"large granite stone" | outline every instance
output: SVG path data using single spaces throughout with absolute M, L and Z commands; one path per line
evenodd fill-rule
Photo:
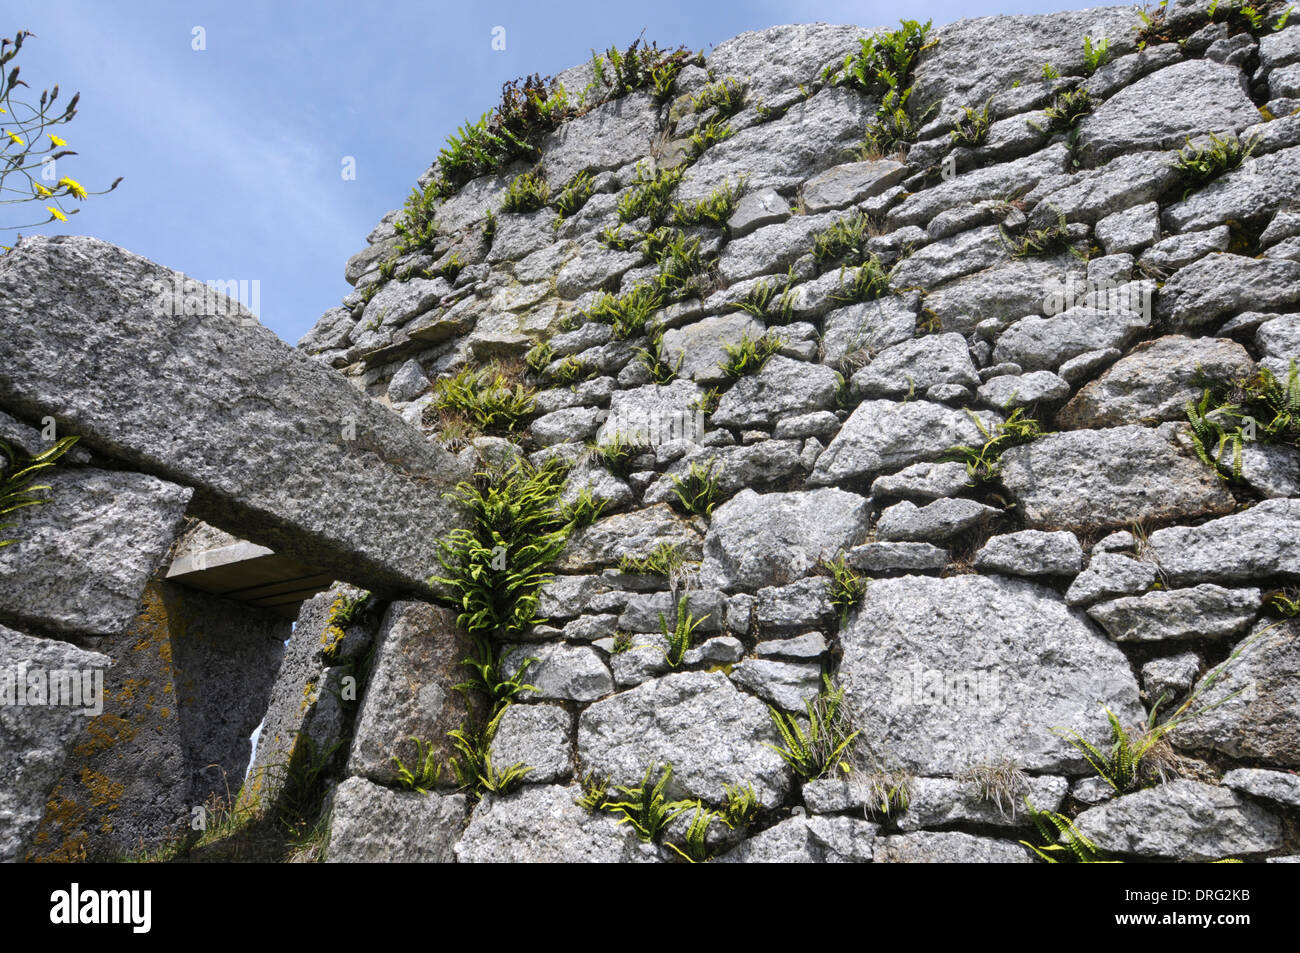
M 137 473 L 57 466 L 42 473 L 37 481 L 52 488 L 41 493 L 49 502 L 17 511 L 3 536 L 18 540 L 0 549 L 0 615 L 39 629 L 68 635 L 105 636 L 120 634 L 135 618 L 146 583 L 164 561 L 181 528 L 191 490 L 151 476 Z
M 81 434 L 86 445 L 162 478 L 195 488 L 192 512 L 240 536 L 369 588 L 427 589 L 426 578 L 437 567 L 436 544 L 459 519 L 439 495 L 466 474 L 464 466 L 340 376 L 281 341 L 235 301 L 184 276 L 95 238 L 61 237 L 27 239 L 0 261 L 0 321 L 7 329 L 0 341 L 0 401 L 31 419 L 55 415 L 63 432 Z
M 1018 504 L 1027 527 L 1085 531 L 1151 519 L 1176 519 L 1230 512 L 1235 502 L 1213 470 L 1181 452 L 1157 431 L 1135 425 L 1099 430 L 1082 430 L 1050 435 L 1023 446 L 1010 448 L 1002 456 L 1002 481 Z
M 395 757 L 411 768 L 419 762 L 413 737 L 434 746 L 436 760 L 445 761 L 456 752 L 446 733 L 461 726 L 469 715 L 463 694 L 452 689 L 468 677 L 462 661 L 475 655 L 474 643 L 457 627 L 453 611 L 417 601 L 398 601 L 390 605 L 376 640 L 375 659 L 355 722 L 348 772 L 391 785 L 400 777 Z M 452 783 L 453 779 L 444 775 L 443 782 Z
M 0 792 L 0 862 L 11 863 L 22 860 L 27 846 L 45 812 L 50 792 L 62 775 L 71 748 L 94 709 L 95 673 L 98 669 L 102 690 L 104 670 L 112 664 L 109 657 L 62 642 L 35 638 L 0 625 L 0 676 L 6 680 L 0 688 L 0 772 L 5 779 Z M 25 704 L 31 682 L 18 686 L 15 678 L 21 664 L 29 676 L 40 672 L 39 684 L 46 684 L 49 673 L 70 673 L 79 691 L 87 684 L 91 692 L 79 694 L 84 705 L 18 705 L 14 696 L 15 687 L 21 687 Z
M 1000 576 L 962 575 L 945 578 L 914 576 L 872 580 L 861 605 L 841 634 L 844 652 L 839 678 L 855 723 L 880 756 L 887 754 L 917 774 L 954 776 L 971 765 L 993 762 L 1013 751 L 1025 771 L 1065 772 L 1081 764 L 1075 752 L 1051 732 L 1054 727 L 1073 728 L 1091 736 L 1104 721 L 1103 704 L 1130 725 L 1143 718 L 1136 682 L 1124 654 L 1049 588 Z

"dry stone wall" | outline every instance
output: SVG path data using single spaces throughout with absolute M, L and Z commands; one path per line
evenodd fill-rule
M 537 163 L 520 161 L 468 181 L 433 204 L 436 235 L 419 249 L 403 244 L 401 208 L 384 217 L 345 271 L 354 288 L 298 345 L 478 468 L 517 458 L 569 465 L 565 497 L 604 504 L 593 524 L 571 534 L 540 594 L 539 621 L 503 650 L 508 665 L 534 658 L 493 743 L 498 762 L 533 766 L 519 790 L 466 803 L 463 794 L 401 792 L 358 737 L 336 798 L 332 859 L 671 860 L 679 855 L 576 803 L 592 778 L 635 787 L 651 765 L 673 764 L 668 795 L 720 805 L 730 785 L 751 785 L 764 806 L 753 827 L 709 833 L 709 854 L 731 861 L 1032 861 L 1023 802 L 1069 815 L 1104 852 L 1135 859 L 1279 858 L 1294 853 L 1300 623 L 1284 617 L 1300 576 L 1300 457 L 1293 429 L 1248 438 L 1214 465 L 1218 444 L 1188 419 L 1207 387 L 1229 403 L 1265 367 L 1284 385 L 1300 349 L 1300 24 L 1253 29 L 1239 14 L 1210 17 L 1206 5 L 1175 1 L 1147 33 L 1130 7 L 962 21 L 930 32 L 910 71 L 912 134 L 884 152 L 859 151 L 882 94 L 826 79 L 874 30 L 814 23 L 740 35 L 683 68 L 666 97 L 645 88 L 596 106 L 544 136 Z M 1136 733 L 1160 698 L 1166 713 L 1197 693 L 1213 710 L 1182 723 L 1158 752 L 1166 783 L 1116 794 L 1060 734 L 1107 740 L 1107 709 Z M 801 783 L 781 759 L 769 708 L 799 714 L 826 674 L 834 676 L 859 735 L 849 773 Z M 476 430 L 448 411 L 450 385 L 483 366 L 536 396 L 516 428 Z M 394 634 L 406 622 L 446 640 L 447 624 L 393 605 L 377 657 L 408 703 L 438 668 Z M 1253 145 L 1244 161 L 1200 179 L 1178 165 L 1188 141 L 1214 149 L 1211 135 Z M 634 204 L 654 180 L 679 210 L 732 191 L 725 219 L 697 224 L 680 211 L 647 219 Z M 553 198 L 574 181 L 590 188 L 579 209 L 510 211 L 512 190 L 542 177 Z M 682 599 L 701 623 L 683 660 L 670 665 L 659 623 Z M 836 559 L 868 579 L 862 601 L 842 615 L 825 561 Z M 710 472 L 716 505 L 693 512 L 680 504 L 693 470 Z M 1015 766 L 1000 805 L 978 785 L 981 770 Z M 667 545 L 684 564 L 661 576 L 631 569 Z M 726 82 L 745 92 L 732 115 L 698 98 Z M 755 340 L 770 345 L 739 375 L 724 365 Z M 572 98 L 594 78 L 590 64 L 558 75 Z M 385 704 L 390 746 L 416 722 Z M 881 811 L 881 790 L 910 790 L 908 807 Z M 1089 62 L 1083 38 L 1109 41 L 1102 63 Z M 675 289 L 633 313 L 653 287 Z M 683 842 L 686 816 L 660 840 Z

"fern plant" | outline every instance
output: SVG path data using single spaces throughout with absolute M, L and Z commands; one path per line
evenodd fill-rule
M 523 383 L 511 380 L 499 364 L 489 364 L 478 368 L 467 366 L 451 377 L 441 378 L 435 382 L 432 405 L 436 413 L 462 414 L 479 429 L 486 432 L 509 432 L 514 430 L 521 421 L 533 413 L 535 406 L 535 391 Z
M 1084 257 L 1072 245 L 1069 238 L 1069 229 L 1065 214 L 1058 210 L 1056 222 L 1041 228 L 1026 227 L 1019 234 L 1012 236 L 1004 227 L 1000 227 L 1001 235 L 1013 258 L 1040 257 L 1050 255 L 1060 251 L 1070 251 L 1077 257 Z
M 1226 660 L 1204 677 L 1198 687 L 1165 720 L 1158 720 L 1159 707 L 1164 698 L 1157 700 L 1141 730 L 1130 733 L 1112 711 L 1105 707 L 1110 734 L 1109 743 L 1104 746 L 1091 743 L 1074 729 L 1054 728 L 1053 732 L 1079 751 L 1094 771 L 1118 793 L 1126 793 L 1158 780 L 1163 781 L 1177 767 L 1177 759 L 1168 743 L 1167 735 L 1185 722 L 1217 708 L 1246 689 L 1241 689 L 1211 703 L 1198 706 L 1199 698 L 1221 679 L 1233 664 L 1251 645 L 1282 623 L 1277 622 L 1263 628 L 1241 643 Z
M 629 472 L 635 458 L 641 453 L 643 446 L 641 442 L 628 437 L 620 431 L 607 435 L 604 440 L 594 445 L 592 452 L 611 473 L 623 475 Z
M 694 805 L 695 809 L 687 828 L 685 836 L 685 842 L 681 845 L 668 842 L 667 846 L 690 863 L 702 863 L 710 859 L 707 843 L 708 833 L 712 823 L 719 816 L 717 812 L 705 807 L 702 801 L 697 800 Z
M 822 267 L 843 261 L 851 265 L 866 261 L 870 256 L 867 250 L 867 242 L 878 226 L 867 212 L 860 212 L 838 220 L 828 228 L 815 235 L 811 251 L 815 262 Z
M 661 575 L 671 579 L 679 576 L 688 563 L 686 558 L 678 545 L 661 542 L 644 557 L 640 558 L 625 556 L 620 559 L 618 567 L 620 572 L 637 575 Z
M 809 781 L 823 777 L 837 769 L 846 774 L 852 772 L 848 759 L 859 732 L 852 729 L 847 713 L 843 711 L 844 690 L 833 685 L 829 676 L 823 675 L 823 691 L 806 702 L 806 731 L 796 717 L 769 705 L 769 713 L 781 740 L 781 746 L 767 745 L 777 752 L 800 780 Z
M 990 113 L 992 97 L 990 97 L 979 112 L 969 106 L 962 107 L 962 115 L 958 118 L 955 128 L 949 133 L 953 144 L 972 148 L 977 147 L 987 140 L 991 125 Z
M 722 822 L 731 830 L 743 830 L 753 823 L 762 807 L 751 783 L 741 786 L 724 783 L 725 797 L 720 815 Z
M 538 691 L 537 687 L 523 680 L 528 669 L 539 660 L 535 656 L 522 659 L 513 674 L 506 674 L 502 668 L 499 654 L 484 636 L 475 636 L 475 654 L 463 660 L 462 665 L 469 670 L 470 676 L 468 680 L 453 687 L 458 691 L 478 690 L 491 702 L 493 711 L 511 702 L 523 691 Z
M 716 470 L 717 466 L 717 458 L 711 458 L 707 464 L 691 461 L 685 479 L 673 475 L 673 492 L 681 509 L 689 513 L 708 518 L 720 499 L 722 494 Z
M 1240 426 L 1228 427 L 1224 418 L 1241 417 L 1241 408 L 1236 405 L 1221 403 L 1215 405 L 1211 389 L 1206 388 L 1198 402 L 1188 401 L 1185 406 L 1185 413 L 1190 424 L 1193 447 L 1198 457 L 1205 465 L 1211 467 L 1223 480 L 1239 480 L 1241 475 L 1244 440 Z
M 651 316 L 667 303 L 664 292 L 659 285 L 641 281 L 620 297 L 605 292 L 585 314 L 588 319 L 612 326 L 615 338 L 624 340 L 643 333 Z
M 1082 87 L 1061 91 L 1054 98 L 1052 103 L 1043 111 L 1048 123 L 1048 128 L 1053 131 L 1062 131 L 1074 128 L 1079 121 L 1093 111 L 1094 105 L 1087 89 Z
M 1293 357 L 1290 361 L 1286 381 L 1281 381 L 1266 367 L 1261 367 L 1254 378 L 1245 383 L 1245 405 L 1262 427 L 1258 438 L 1268 442 L 1284 442 L 1300 446 L 1300 366 Z
M 671 627 L 663 613 L 659 613 L 660 628 L 668 646 L 664 654 L 669 665 L 675 668 L 681 663 L 687 650 L 691 647 L 694 632 L 708 617 L 697 619 L 688 611 L 688 598 L 684 595 L 677 600 L 676 607 L 675 622 Z
M 846 282 L 845 278 L 847 267 L 841 267 L 839 288 L 830 295 L 832 301 L 851 303 L 875 300 L 887 293 L 889 286 L 888 272 L 876 257 L 870 256 L 854 270 L 852 278 Z
M 900 29 L 860 39 L 858 52 L 848 54 L 838 68 L 833 63 L 823 71 L 822 80 L 831 84 L 852 87 L 868 94 L 883 94 L 904 83 L 910 75 L 916 57 L 931 44 L 925 42 L 933 21 L 922 24 L 915 20 L 900 20 Z
M 395 754 L 392 758 L 398 770 L 398 782 L 405 788 L 426 795 L 441 779 L 443 765 L 437 758 L 436 746 L 432 741 L 425 743 L 415 736 L 411 736 L 410 740 L 415 744 L 417 755 L 414 769 L 407 767 Z
M 723 347 L 726 356 L 718 365 L 722 371 L 730 377 L 737 378 L 756 373 L 765 365 L 768 359 L 785 345 L 785 339 L 767 332 L 754 339 L 746 331 L 736 344 L 724 342 Z
M 1037 420 L 1028 416 L 1024 408 L 1016 408 L 1007 419 L 991 428 L 979 417 L 970 411 L 966 411 L 985 440 L 980 446 L 960 445 L 952 448 L 943 455 L 943 459 L 965 462 L 970 486 L 993 482 L 1000 474 L 1000 456 L 1006 449 L 1031 442 L 1045 434 Z
M 1192 191 L 1226 172 L 1238 167 L 1250 156 L 1260 140 L 1254 139 L 1243 142 L 1235 134 L 1221 138 L 1211 131 L 1208 143 L 1197 145 L 1188 138 L 1185 145 L 1180 151 L 1175 167 L 1189 184 L 1183 198 Z
M 51 447 L 32 456 L 21 454 L 4 441 L 0 441 L 0 452 L 3 456 L 0 466 L 0 521 L 21 509 L 46 503 L 48 498 L 40 494 L 51 491 L 51 485 L 32 483 L 37 474 L 54 466 L 61 457 L 69 451 L 79 438 L 75 435 L 58 439 Z M 0 534 L 16 524 L 11 520 L 0 523 Z M 18 540 L 0 538 L 0 548 L 10 545 Z
M 764 279 L 752 287 L 743 298 L 733 304 L 733 307 L 769 324 L 788 324 L 793 318 L 795 299 L 793 290 L 794 276 L 790 274 L 778 295 L 777 285 Z
M 550 195 L 550 189 L 540 169 L 536 169 L 516 175 L 508 185 L 501 207 L 502 211 L 524 213 L 537 211 L 546 205 Z
M 692 160 L 697 159 L 712 146 L 728 138 L 734 133 L 729 121 L 719 116 L 711 119 L 694 130 L 688 138 L 689 154 Z
M 672 776 L 672 764 L 667 764 L 660 779 L 652 784 L 651 779 L 658 766 L 653 764 L 647 768 L 641 784 L 636 786 L 617 786 L 624 799 L 619 801 L 607 801 L 602 804 L 602 809 L 621 815 L 618 825 L 630 824 L 644 843 L 651 843 L 657 839 L 665 826 L 675 818 L 695 806 L 693 802 L 681 800 L 669 802 L 663 794 Z
M 598 368 L 589 366 L 585 361 L 575 355 L 568 355 L 559 362 L 551 372 L 552 379 L 557 383 L 563 385 L 574 385 L 579 382 L 587 380 L 599 374 Z
M 821 558 L 818 568 L 831 578 L 830 597 L 831 604 L 839 611 L 842 626 L 846 623 L 850 612 L 861 602 L 865 595 L 868 581 L 847 564 L 845 555 L 839 552 L 834 559 Z
M 399 254 L 421 251 L 433 252 L 437 243 L 437 224 L 435 214 L 439 199 L 438 183 L 434 181 L 422 188 L 413 188 L 404 205 L 403 213 L 394 221 L 394 228 L 399 238 L 397 249 Z
M 685 165 L 652 173 L 639 163 L 631 190 L 619 202 L 616 211 L 620 221 L 626 223 L 642 217 L 649 218 L 652 227 L 662 224 L 673 210 L 671 195 L 685 174 Z
M 584 170 L 573 177 L 560 191 L 554 199 L 553 204 L 558 213 L 557 224 L 575 214 L 582 208 L 593 193 L 594 187 L 590 173 Z
M 557 505 L 565 474 L 563 465 L 553 461 L 537 468 L 522 458 L 503 469 L 481 470 L 473 483 L 463 482 L 446 496 L 461 505 L 469 517 L 469 526 L 455 529 L 440 545 L 439 562 L 448 575 L 435 577 L 432 581 L 449 586 L 458 594 L 461 611 L 457 621 L 470 635 L 504 640 L 535 623 L 539 589 L 552 575 L 546 568 L 562 549 L 567 536 L 566 522 Z
M 1272 610 L 1285 619 L 1294 618 L 1300 614 L 1300 590 L 1292 589 L 1271 593 L 1267 600 L 1267 604 Z
M 721 116 L 728 117 L 736 114 L 744 107 L 746 87 L 743 83 L 728 76 L 720 81 L 708 84 L 697 94 L 691 97 L 692 112 L 702 113 L 714 108 Z
M 725 227 L 734 210 L 747 178 L 742 173 L 735 188 L 727 181 L 707 197 L 693 203 L 672 203 L 674 224 L 685 226 L 707 225 L 717 228 Z
M 605 776 L 598 775 L 594 772 L 589 772 L 582 778 L 581 785 L 583 794 L 574 801 L 589 812 L 597 812 L 606 801 L 609 779 Z
M 517 762 L 504 769 L 497 769 L 492 763 L 490 750 L 502 718 L 510 706 L 506 703 L 479 729 L 468 722 L 447 733 L 459 755 L 451 757 L 450 763 L 458 786 L 476 800 L 484 793 L 506 794 L 518 787 L 533 769 L 522 762 Z
M 1090 76 L 1110 59 L 1111 55 L 1109 38 L 1103 38 L 1094 44 L 1092 37 L 1085 36 L 1083 41 L 1084 49 L 1084 74 Z
M 607 502 L 605 499 L 596 499 L 592 493 L 590 487 L 583 487 L 572 502 L 563 506 L 560 513 L 571 531 L 592 525 L 600 516 Z
M 660 385 L 667 385 L 676 379 L 685 356 L 684 351 L 678 355 L 675 362 L 670 363 L 663 352 L 662 332 L 652 331 L 647 338 L 647 347 L 637 347 L 634 352 L 641 363 L 649 372 L 654 383 Z
M 1042 843 L 1036 844 L 1022 840 L 1021 844 L 1031 850 L 1041 859 L 1049 863 L 1073 862 L 1086 863 L 1106 862 L 1098 846 L 1080 832 L 1069 818 L 1057 812 L 1036 810 L 1027 797 L 1025 803 L 1027 811 L 1039 833 Z

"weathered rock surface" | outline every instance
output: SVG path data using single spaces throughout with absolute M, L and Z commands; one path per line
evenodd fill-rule
M 1270 851 L 1283 844 L 1280 820 L 1231 790 L 1190 780 L 1178 780 L 1124 796 L 1079 814 L 1075 822 L 1080 832 L 1107 852 L 1138 857 L 1188 861 L 1209 861 Z
M 1245 581 L 1276 575 L 1300 576 L 1300 499 L 1276 499 L 1264 501 L 1246 511 L 1206 522 L 1196 526 L 1174 526 L 1155 531 L 1150 537 L 1150 552 L 1173 585 L 1185 585 L 1211 581 Z
M 1002 456 L 1002 480 L 1019 505 L 1026 524 L 1035 528 L 1086 531 L 1101 527 L 1125 525 L 1147 519 L 1176 519 L 1228 512 L 1234 501 L 1214 472 L 1195 459 L 1183 454 L 1157 431 L 1134 425 L 1107 429 L 1071 431 L 1044 437 L 1030 444 L 1009 449 Z
M 1027 849 L 1018 843 L 1008 840 L 980 837 L 965 833 L 954 831 L 950 832 L 917 832 L 881 838 L 877 841 L 875 863 L 1031 863 L 1032 859 Z
M 442 795 L 392 791 L 359 777 L 351 777 L 336 788 L 326 858 L 331 863 L 455 863 L 454 847 L 468 812 L 467 798 L 461 794 Z
M 23 860 L 25 850 L 45 812 L 49 793 L 62 774 L 70 749 L 94 708 L 94 672 L 99 669 L 102 689 L 102 673 L 111 663 L 109 657 L 62 642 L 35 638 L 0 625 L 0 669 L 6 683 L 0 698 L 0 768 L 6 780 L 0 791 L 0 862 L 11 863 Z M 47 673 L 70 672 L 77 678 L 77 688 L 81 690 L 83 673 L 90 676 L 90 693 L 83 695 L 84 705 L 31 704 L 30 681 L 22 687 L 25 705 L 16 705 L 14 673 L 24 662 L 29 674 L 43 673 L 41 684 L 48 686 Z M 37 697 L 49 698 L 48 688 Z
M 434 446 L 389 411 L 358 393 L 341 377 L 282 343 L 237 302 L 176 273 L 95 238 L 30 238 L 5 257 L 0 269 L 0 313 L 7 332 L 0 344 L 0 401 L 33 418 L 54 414 L 65 432 L 82 434 L 83 443 L 162 478 L 194 487 L 193 512 L 243 537 L 370 587 L 427 590 L 426 576 L 436 567 L 436 543 L 459 519 L 439 496 L 467 474 L 451 455 Z M 83 361 L 84 354 L 96 355 L 93 371 Z
M 1005 751 L 1016 751 L 1022 767 L 1031 771 L 1061 771 L 1077 763 L 1075 755 L 1050 730 L 1059 726 L 1089 732 L 1104 719 L 1103 703 L 1128 722 L 1141 717 L 1137 686 L 1124 655 L 1048 588 L 999 576 L 962 575 L 941 579 L 917 576 L 872 580 L 860 608 L 840 635 L 845 649 L 839 677 L 857 725 L 904 766 L 918 774 L 953 775 L 974 764 L 995 760 Z
M 1082 548 L 1073 533 L 1026 530 L 992 537 L 975 555 L 975 565 L 978 570 L 1026 576 L 1073 574 L 1079 572 L 1083 559 Z
M 475 808 L 463 835 L 455 846 L 456 859 L 461 863 L 612 863 L 629 862 L 645 857 L 630 824 L 618 825 L 616 817 L 610 813 L 589 813 L 575 802 L 583 794 L 579 785 L 527 785 L 507 797 L 487 795 Z
M 181 528 L 191 490 L 147 475 L 90 468 L 58 469 L 42 472 L 40 481 L 51 488 L 39 494 L 49 499 L 45 504 L 18 509 L 1 538 L 17 538 L 17 542 L 0 548 L 0 616 L 67 636 L 103 636 L 121 634 L 136 616 L 145 584 L 163 562 Z
M 871 863 L 879 826 L 860 819 L 847 817 L 793 816 L 748 839 L 733 850 L 717 859 L 720 863 Z
M 609 777 L 614 784 L 633 785 L 640 783 L 648 765 L 672 763 L 673 773 L 666 796 L 700 798 L 717 803 L 725 797 L 724 784 L 752 784 L 759 799 L 767 805 L 781 801 L 790 783 L 781 757 L 764 744 L 777 741 L 765 703 L 738 690 L 722 672 L 669 674 L 593 704 L 579 718 L 578 751 L 582 771 Z
M 1109 368 L 1101 377 L 1085 386 L 1057 415 L 1058 425 L 1069 429 L 1102 428 L 1149 421 L 1184 420 L 1186 402 L 1199 399 L 1206 386 L 1227 386 L 1252 374 L 1254 363 L 1244 348 L 1232 341 L 1210 338 L 1194 339 L 1171 334 L 1137 347 Z
M 1198 700 L 1198 707 L 1218 705 L 1181 725 L 1169 736 L 1176 747 L 1181 749 L 1218 751 L 1236 758 L 1249 758 L 1283 767 L 1300 767 L 1300 635 L 1300 625 L 1294 619 L 1279 625 L 1261 625 L 1232 649 L 1237 658 L 1214 667 L 1196 686 L 1204 689 Z M 1207 684 L 1211 675 L 1222 668 L 1221 676 L 1211 684 Z
M 1181 639 L 1227 637 L 1244 631 L 1255 618 L 1262 604 L 1260 589 L 1228 589 L 1212 584 L 1203 584 L 1189 589 L 1164 590 L 1099 603 L 1088 608 L 1088 615 L 1099 623 L 1115 640 L 1144 642 Z
M 808 573 L 822 556 L 829 558 L 859 542 L 867 530 L 868 504 L 865 498 L 834 488 L 794 493 L 759 494 L 747 489 L 715 510 L 704 546 L 702 580 L 706 586 L 722 589 L 786 584 Z
M 1215 132 L 1221 136 L 1238 132 L 1259 121 L 1259 114 L 1246 92 L 1240 71 L 1236 68 L 1206 60 L 1187 60 L 1161 69 L 1137 81 L 1110 98 L 1079 123 L 1080 145 L 1086 154 L 1100 162 L 1136 149 L 1160 149 L 1181 146 L 1186 137 Z M 1178 95 L 1187 87 L 1196 89 L 1195 98 Z M 1180 108 L 1170 109 L 1170 102 L 1177 102 Z
M 356 719 L 347 771 L 387 785 L 399 780 L 396 757 L 409 767 L 419 764 L 413 736 L 434 746 L 440 760 L 445 761 L 455 753 L 446 733 L 459 727 L 469 714 L 464 697 L 452 687 L 464 681 L 463 660 L 474 656 L 475 646 L 456 625 L 454 612 L 425 603 L 401 600 L 390 605 L 376 640 L 375 660 Z
M 874 476 L 919 462 L 936 459 L 956 445 L 982 443 L 982 436 L 977 425 L 965 412 L 923 400 L 900 403 L 884 400 L 867 400 L 858 406 L 835 438 L 821 455 L 808 482 L 813 485 L 824 485 Z M 1001 418 L 986 412 L 976 414 L 990 430 Z

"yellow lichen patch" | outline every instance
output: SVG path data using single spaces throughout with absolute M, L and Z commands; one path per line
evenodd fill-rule
M 329 625 L 323 632 L 320 641 L 323 656 L 328 659 L 333 659 L 345 637 L 344 631 L 336 625 Z
M 46 811 L 39 824 L 37 832 L 33 838 L 32 847 L 25 859 L 30 862 L 76 862 L 85 860 L 89 835 L 84 830 L 79 830 L 89 816 L 87 808 L 63 794 L 63 781 L 56 784 L 46 804 Z M 45 850 L 57 838 L 58 846 L 51 850 Z
M 121 742 L 134 740 L 138 730 L 117 714 L 104 713 L 91 720 L 85 731 L 85 739 L 73 747 L 73 754 L 81 758 L 87 758 L 99 752 L 104 751 Z
M 125 785 L 113 781 L 104 774 L 84 767 L 80 773 L 81 780 L 90 793 L 90 807 L 104 807 L 109 812 L 117 809 L 119 800 L 125 790 Z
M 125 678 L 121 687 L 115 696 L 116 700 L 123 705 L 129 705 L 134 699 L 138 691 L 147 686 L 148 679 Z
M 305 684 L 303 690 L 303 699 L 300 705 L 300 709 L 299 714 L 304 714 L 311 706 L 315 705 L 319 697 L 318 684 L 315 679 L 310 679 Z

